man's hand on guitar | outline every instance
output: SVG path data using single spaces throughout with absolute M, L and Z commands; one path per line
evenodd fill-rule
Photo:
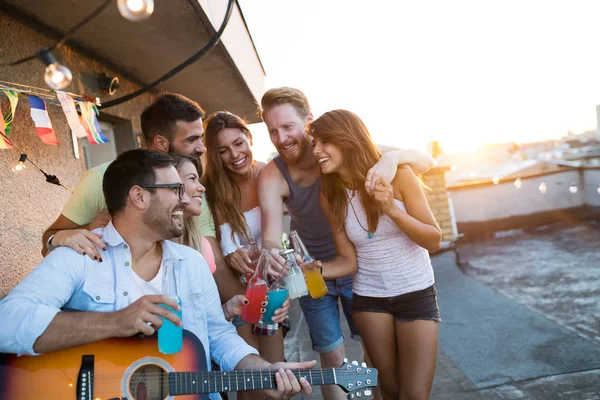
M 281 362 L 273 364 L 269 367 L 269 369 L 278 371 L 275 376 L 277 384 L 277 390 L 265 390 L 266 394 L 271 398 L 276 399 L 288 399 L 292 396 L 301 393 L 309 396 L 312 392 L 312 388 L 306 379 L 302 377 L 298 380 L 296 376 L 292 373 L 291 369 L 312 369 L 316 364 L 316 360 L 305 362 Z
M 159 304 L 163 304 L 173 309 L 179 310 L 179 306 L 174 300 L 162 295 L 147 295 L 142 297 L 122 310 L 115 312 L 115 322 L 120 336 L 125 337 L 129 337 L 139 333 L 149 336 L 155 333 L 163 324 L 161 316 L 171 321 L 177 326 L 181 326 L 181 321 L 179 317 Z

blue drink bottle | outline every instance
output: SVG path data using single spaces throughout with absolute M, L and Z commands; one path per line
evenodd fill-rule
M 182 349 L 183 339 L 183 331 L 182 327 L 177 326 L 169 320 L 161 317 L 163 324 L 158 331 L 158 344 L 159 352 L 166 354 L 174 354 L 178 352 Z M 163 304 L 159 305 L 163 307 L 177 315 L 181 320 L 182 316 L 182 311 L 173 310 L 173 309 Z M 180 299 L 176 296 L 170 298 L 175 301 L 181 307 L 182 304 Z
M 283 274 L 271 284 L 269 288 L 268 297 L 268 303 L 265 311 L 262 317 L 263 321 L 270 324 L 273 323 L 272 318 L 274 313 L 277 309 L 281 308 L 288 296 L 288 290 L 285 278 Z

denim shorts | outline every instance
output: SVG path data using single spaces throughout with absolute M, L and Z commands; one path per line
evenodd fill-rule
M 325 280 L 328 290 L 328 294 L 320 299 L 313 299 L 309 296 L 300 297 L 299 302 L 309 329 L 313 350 L 319 353 L 327 353 L 336 349 L 342 345 L 344 340 L 340 319 L 338 298 L 342 304 L 342 308 L 349 326 L 352 338 L 356 340 L 361 341 L 358 331 L 353 322 L 351 313 L 352 291 L 352 286 L 353 276 L 341 278 Z
M 370 297 L 354 294 L 352 301 L 352 312 L 368 312 L 387 313 L 393 315 L 396 322 L 407 322 L 417 320 L 433 320 L 440 323 L 441 319 L 437 299 L 437 291 L 434 285 L 419 291 L 408 293 L 393 297 Z

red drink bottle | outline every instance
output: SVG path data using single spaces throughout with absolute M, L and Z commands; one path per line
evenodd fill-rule
M 246 297 L 249 302 L 243 307 L 241 317 L 242 320 L 250 324 L 255 324 L 261 319 L 261 310 L 267 294 L 267 271 L 268 261 L 270 256 L 268 250 L 263 250 L 258 261 L 255 273 L 248 282 L 248 287 L 246 293 Z

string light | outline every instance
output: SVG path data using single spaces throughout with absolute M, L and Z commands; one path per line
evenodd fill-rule
M 600 184 L 597 189 L 597 193 L 600 194 Z
M 521 188 L 522 184 L 522 182 L 520 178 L 517 178 L 514 182 L 515 189 L 516 188 L 518 189 Z
M 576 194 L 578 192 L 578 188 L 576 184 L 572 183 L 569 188 L 569 192 L 573 194 Z
M 492 179 L 492 183 L 493 181 L 494 185 L 498 185 L 500 180 L 499 177 L 495 176 Z
M 22 153 L 17 163 L 13 168 L 13 172 L 17 173 L 21 171 L 25 168 L 25 164 L 24 164 L 27 159 L 27 155 Z
M 44 171 L 28 157 L 25 153 L 21 153 L 21 154 L 17 163 L 13 170 L 15 172 L 22 171 L 25 167 L 25 161 L 28 161 L 36 167 L 46 178 L 46 182 L 60 186 L 68 190 L 72 193 L 74 191 L 62 184 L 58 178 L 54 175 L 49 174 Z M 16 150 L 21 151 L 4 133 L 0 131 L 0 136 L 2 136 L 6 142 L 13 146 Z
M 72 82 L 72 75 L 70 70 L 66 67 L 58 63 L 48 50 L 41 50 L 39 54 L 40 57 L 46 66 L 44 77 L 46 84 L 51 88 L 57 90 L 61 90 L 67 87 Z
M 142 20 L 147 19 L 152 15 L 154 8 L 154 0 L 118 0 L 117 3 L 118 9 L 121 15 L 125 18 L 131 21 L 138 21 Z
M 539 186 L 538 189 L 540 193 L 545 194 L 547 191 L 547 187 L 546 183 L 542 182 Z

